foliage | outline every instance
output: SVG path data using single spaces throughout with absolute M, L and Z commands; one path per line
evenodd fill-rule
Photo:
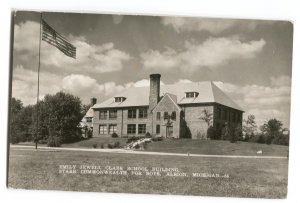
M 129 136 L 126 143 L 130 143 L 138 140 L 141 138 L 135 136 L 131 136 L 130 138 Z
M 230 142 L 233 143 L 239 140 L 242 140 L 242 128 L 241 124 L 240 124 L 236 125 L 236 126 L 231 134 L 231 137 Z
M 181 119 L 180 126 L 180 138 L 191 138 L 192 136 L 190 129 L 187 125 L 187 124 L 184 118 L 184 112 L 181 112 L 180 115 Z
M 209 128 L 210 125 L 211 127 L 211 122 L 213 118 L 213 114 L 210 112 L 209 111 L 209 110 L 205 108 L 202 112 L 202 114 L 200 118 L 201 120 L 205 121 Z
M 224 140 L 230 140 L 231 138 L 232 130 L 228 123 L 226 122 L 225 121 L 225 125 L 222 130 L 221 139 Z
M 245 136 L 244 141 L 248 141 L 251 137 L 253 137 L 257 131 L 257 126 L 255 120 L 255 116 L 251 114 L 249 116 L 248 114 L 247 120 L 244 120 L 243 123 L 243 127 L 242 129 Z
M 111 134 L 112 139 L 113 138 L 117 138 L 118 136 L 118 134 L 114 132 L 114 133 Z
M 282 125 L 283 125 L 281 121 L 280 121 L 275 118 L 269 120 L 260 127 L 261 132 L 264 134 L 265 138 L 266 145 L 267 144 L 271 144 L 273 140 L 274 139 L 278 137 L 282 132 Z
M 97 143 L 94 143 L 93 146 L 93 148 L 97 148 Z
M 215 127 L 211 126 L 209 128 L 208 126 L 207 133 L 207 138 L 213 139 L 214 140 L 218 139 L 217 134 L 216 136 L 216 131 Z
M 120 148 L 120 142 L 118 141 L 116 142 L 114 142 L 114 148 Z
M 151 138 L 152 137 L 150 133 L 148 131 L 145 135 L 146 138 Z

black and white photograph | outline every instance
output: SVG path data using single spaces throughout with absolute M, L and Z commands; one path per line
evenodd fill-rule
M 282 199 L 287 198 L 289 155 L 293 41 L 293 22 L 286 20 L 274 20 L 165 15 L 140 15 L 98 13 L 34 11 L 13 10 L 11 80 L 8 133 L 8 188 L 34 190 L 53 190 L 87 192 L 172 195 Z

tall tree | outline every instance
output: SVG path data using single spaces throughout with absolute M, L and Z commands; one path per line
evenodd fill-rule
M 266 136 L 267 140 L 266 139 L 267 144 L 271 144 L 274 138 L 275 138 L 281 135 L 282 131 L 282 126 L 283 126 L 282 122 L 276 119 L 277 118 L 273 118 L 269 120 L 260 127 L 260 129 L 265 136 Z
M 250 138 L 250 137 L 254 135 L 257 130 L 257 126 L 255 120 L 255 116 L 251 114 L 249 115 L 248 115 L 247 119 L 243 121 L 244 125 L 243 126 L 243 131 L 246 136 Z
M 10 130 L 10 141 L 11 143 L 15 143 L 19 142 L 18 135 L 19 130 L 19 126 L 17 125 L 17 121 L 18 115 L 22 109 L 23 107 L 22 101 L 17 99 L 13 97 L 11 100 L 10 107 L 10 124 L 9 122 Z

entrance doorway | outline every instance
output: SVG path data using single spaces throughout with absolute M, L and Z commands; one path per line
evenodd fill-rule
M 170 138 L 173 137 L 173 126 L 166 126 L 166 138 Z

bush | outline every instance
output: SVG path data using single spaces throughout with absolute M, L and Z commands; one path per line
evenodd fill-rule
M 113 149 L 114 148 L 114 144 L 113 143 L 109 143 L 108 146 L 109 149 Z
M 118 141 L 114 143 L 114 148 L 120 148 L 120 142 Z
M 61 138 L 57 136 L 50 136 L 48 137 L 47 146 L 50 147 L 60 147 L 61 145 Z
M 213 126 L 209 126 L 211 127 L 208 127 L 207 132 L 207 138 L 208 138 L 215 140 L 219 138 L 216 136 L 216 130 Z
M 126 142 L 127 143 L 131 143 L 131 142 L 139 140 L 141 138 L 134 136 L 130 137 L 129 137 Z
M 275 144 L 289 146 L 289 135 L 279 134 L 281 135 L 276 136 L 273 141 L 272 143 Z
M 97 148 L 97 144 L 95 144 L 97 143 L 93 144 L 93 148 Z
M 104 144 L 102 143 L 101 142 L 100 148 L 103 149 L 104 148 Z
M 150 133 L 148 131 L 145 135 L 146 138 L 151 138 L 152 137 Z
M 88 131 L 87 129 L 87 138 L 91 138 L 93 136 L 93 132 L 90 128 Z
M 118 136 L 118 134 L 116 133 L 114 133 L 110 136 L 113 138 L 117 138 Z
M 161 136 L 157 137 L 153 137 L 152 140 L 153 141 L 162 141 L 163 139 L 163 137 Z
M 134 147 L 134 149 L 140 149 L 140 145 L 138 144 L 137 143 Z

